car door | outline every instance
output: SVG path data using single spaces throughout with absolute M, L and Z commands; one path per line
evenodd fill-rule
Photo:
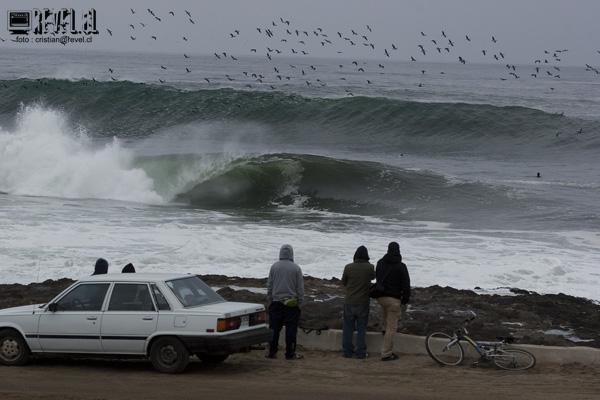
M 40 315 L 37 335 L 43 352 L 51 352 L 97 353 L 102 351 L 100 339 L 100 332 L 103 304 L 110 285 L 109 283 L 83 283 L 76 286 L 54 303 L 55 311 L 50 311 L 51 306 L 46 307 Z
M 126 354 L 144 354 L 145 348 L 145 340 L 156 331 L 158 315 L 147 283 L 115 283 L 111 293 L 107 308 L 103 316 L 101 330 L 101 339 L 102 347 L 105 353 Z

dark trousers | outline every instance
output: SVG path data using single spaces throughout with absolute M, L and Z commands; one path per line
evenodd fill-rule
M 270 342 L 269 354 L 274 355 L 277 353 L 280 333 L 284 326 L 286 330 L 285 334 L 286 348 L 285 357 L 290 357 L 294 356 L 296 349 L 297 332 L 300 315 L 300 307 L 287 307 L 281 302 L 274 301 L 269 307 L 269 325 L 272 331 L 272 338 Z
M 361 305 L 356 305 L 344 304 L 343 325 L 343 352 L 345 356 L 350 357 L 354 354 L 359 357 L 364 357 L 366 354 L 366 331 L 369 315 L 369 303 Z M 356 340 L 356 348 L 353 344 L 353 338 L 355 329 L 357 333 Z

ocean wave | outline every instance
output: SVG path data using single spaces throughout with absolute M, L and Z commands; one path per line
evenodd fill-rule
M 379 97 L 328 98 L 306 97 L 278 92 L 249 91 L 228 89 L 200 90 L 181 90 L 165 86 L 123 81 L 116 82 L 74 81 L 48 79 L 32 80 L 0 81 L 0 122 L 9 123 L 20 104 L 42 103 L 49 107 L 67 111 L 73 122 L 85 125 L 95 135 L 113 137 L 146 137 L 166 128 L 204 121 L 250 122 L 268 126 L 272 135 L 269 140 L 280 143 L 313 143 L 372 148 L 432 151 L 453 151 L 485 146 L 492 151 L 498 150 L 498 144 L 512 148 L 530 143 L 552 146 L 567 146 L 571 145 L 597 147 L 600 142 L 594 135 L 570 135 L 583 126 L 585 132 L 600 131 L 597 121 L 583 121 L 524 107 L 500 107 L 482 104 L 450 103 L 429 103 Z M 556 132 L 562 132 L 562 136 L 556 137 Z

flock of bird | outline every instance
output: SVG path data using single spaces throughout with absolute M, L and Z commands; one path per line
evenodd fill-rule
M 229 81 L 237 81 L 248 88 L 263 87 L 275 90 L 278 84 L 284 84 L 289 81 L 297 81 L 309 87 L 323 87 L 329 85 L 322 78 L 316 66 L 302 61 L 301 57 L 310 55 L 315 46 L 321 48 L 320 56 L 325 48 L 333 54 L 342 54 L 350 49 L 362 48 L 368 54 L 360 59 L 346 61 L 338 64 L 339 81 L 347 81 L 350 73 L 355 80 L 360 78 L 355 75 L 367 72 L 385 74 L 386 63 L 379 61 L 364 61 L 364 59 L 395 60 L 415 62 L 430 62 L 454 60 L 461 64 L 468 64 L 468 59 L 457 50 L 466 46 L 475 46 L 469 34 L 459 37 L 452 37 L 443 29 L 437 35 L 420 31 L 420 41 L 414 46 L 414 53 L 408 58 L 402 58 L 399 54 L 399 46 L 392 42 L 381 45 L 372 39 L 373 29 L 369 24 L 360 29 L 354 28 L 347 31 L 327 31 L 321 27 L 309 28 L 296 26 L 288 19 L 281 17 L 244 34 L 237 28 L 226 34 L 230 40 L 244 39 L 244 44 L 253 39 L 258 43 L 245 50 L 250 53 L 264 56 L 266 61 L 272 64 L 272 71 L 242 71 L 234 76 L 224 73 L 223 78 Z M 568 54 L 568 49 L 544 50 L 540 57 L 532 61 L 534 66 L 518 66 L 508 61 L 506 54 L 499 46 L 499 41 L 495 35 L 490 35 L 486 48 L 480 50 L 481 54 L 490 61 L 502 65 L 505 72 L 497 78 L 503 81 L 511 79 L 521 79 L 524 75 L 532 79 L 543 78 L 561 79 L 561 63 Z M 171 10 L 164 16 L 160 16 L 153 9 L 137 10 L 130 8 L 131 15 L 138 17 L 139 21 L 129 25 L 130 40 L 135 41 L 143 34 L 153 41 L 159 40 L 156 34 L 148 33 L 151 23 L 167 22 L 169 18 L 178 17 L 177 23 L 185 23 L 195 25 L 196 23 L 190 11 L 178 12 Z M 228 50 L 220 50 L 213 53 L 215 59 L 221 62 L 237 62 L 240 58 Z M 184 52 L 183 57 L 185 73 L 192 73 L 192 56 Z M 600 75 L 599 69 L 587 63 L 585 70 Z M 181 40 L 192 47 L 191 38 L 182 35 Z M 114 68 L 109 68 L 111 80 L 116 80 Z M 368 85 L 374 84 L 373 78 L 366 78 L 362 81 Z M 431 74 L 424 69 L 420 69 L 422 78 Z M 203 77 L 204 81 L 210 85 L 212 77 Z M 353 96 L 351 89 L 345 89 L 347 95 Z M 108 34 L 113 37 L 113 30 L 106 28 Z M 171 67 L 160 65 L 160 70 L 166 70 Z M 289 63 L 296 57 L 301 59 L 295 63 Z M 423 87 L 425 83 L 419 82 L 417 87 Z M 444 75 L 445 71 L 439 71 L 435 74 Z M 160 78 L 159 83 L 166 83 L 165 79 Z M 553 92 L 554 86 L 548 87 Z M 471 55 L 474 49 L 469 49 Z
M 485 47 L 479 50 L 473 49 L 475 45 L 469 33 L 459 37 L 452 37 L 443 29 L 434 34 L 420 31 L 419 42 L 414 45 L 414 53 L 408 57 L 400 55 L 398 44 L 391 42 L 382 45 L 373 40 L 373 28 L 368 24 L 360 29 L 354 28 L 347 31 L 327 31 L 321 27 L 309 28 L 296 26 L 288 19 L 281 17 L 244 34 L 237 28 L 226 35 L 231 40 L 255 40 L 257 44 L 246 49 L 250 54 L 263 55 L 266 61 L 272 65 L 268 71 L 241 71 L 234 76 L 223 73 L 224 79 L 238 82 L 249 88 L 258 87 L 277 89 L 276 85 L 294 81 L 310 87 L 323 87 L 328 85 L 316 66 L 301 59 L 311 54 L 315 46 L 321 49 L 318 54 L 329 51 L 333 54 L 342 54 L 349 50 L 358 55 L 357 47 L 362 50 L 364 57 L 339 63 L 337 80 L 346 81 L 351 77 L 354 83 L 362 81 L 368 85 L 373 85 L 373 76 L 361 78 L 360 74 L 367 73 L 386 74 L 386 64 L 382 61 L 363 61 L 369 59 L 373 60 L 408 61 L 415 63 L 453 60 L 464 65 L 470 61 L 461 52 L 469 45 L 468 54 L 480 52 L 485 59 L 503 66 L 504 73 L 498 77 L 502 81 L 520 79 L 524 76 L 533 79 L 542 78 L 561 79 L 561 64 L 568 53 L 568 49 L 544 50 L 541 56 L 532 61 L 533 66 L 519 66 L 509 62 L 505 52 L 500 48 L 499 41 L 495 35 L 490 35 Z M 171 10 L 165 15 L 160 15 L 152 9 L 138 10 L 130 8 L 131 16 L 137 20 L 128 26 L 130 40 L 135 41 L 142 37 L 155 42 L 159 41 L 158 35 L 152 32 L 153 24 L 171 23 L 197 25 L 191 12 L 186 9 L 182 12 Z M 239 58 L 226 49 L 213 52 L 214 58 L 220 62 L 238 62 Z M 191 74 L 193 67 L 191 52 L 183 53 L 183 70 Z M 431 72 L 421 69 L 421 77 L 418 87 L 423 87 L 426 75 L 445 75 L 444 71 Z M 600 69 L 588 63 L 585 70 L 600 76 Z M 113 67 L 108 67 L 111 80 L 118 81 L 118 75 Z M 191 37 L 181 35 L 181 41 L 193 48 Z M 212 77 L 203 77 L 204 81 L 210 85 Z M 174 67 L 159 65 L 160 71 Z M 114 34 L 112 29 L 105 28 L 111 38 Z M 347 95 L 352 96 L 354 92 L 346 88 Z M 159 78 L 159 83 L 166 83 L 166 79 Z M 299 59 L 297 63 L 290 63 L 290 60 Z M 554 87 L 550 85 L 549 90 L 554 91 Z

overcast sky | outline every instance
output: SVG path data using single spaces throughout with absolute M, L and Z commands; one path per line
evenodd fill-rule
M 600 0 L 301 0 L 237 0 L 201 1 L 183 0 L 166 2 L 161 0 L 132 1 L 2 0 L 2 12 L 45 7 L 53 8 L 72 7 L 79 11 L 92 6 L 96 9 L 98 26 L 101 32 L 91 45 L 67 45 L 73 49 L 208 54 L 225 51 L 235 55 L 249 54 L 251 48 L 257 48 L 257 54 L 265 54 L 267 47 L 280 49 L 284 54 L 291 55 L 291 49 L 308 51 L 312 56 L 387 59 L 383 49 L 388 49 L 393 60 L 409 60 L 411 56 L 424 61 L 455 62 L 459 54 L 471 62 L 494 62 L 492 55 L 502 51 L 509 63 L 530 63 L 544 56 L 544 50 L 569 49 L 569 53 L 561 55 L 563 65 L 600 64 L 600 24 L 596 21 L 600 15 Z M 64 48 L 59 44 L 31 45 L 12 43 L 6 26 L 7 17 L 0 19 L 0 36 L 7 41 L 0 42 L 0 49 L 8 47 L 30 48 L 35 47 Z M 316 38 L 311 32 L 320 26 L 334 44 L 322 46 L 323 37 Z M 442 49 L 449 44 L 441 35 L 442 29 L 455 44 L 455 51 L 449 54 Z M 257 32 L 256 28 L 270 26 L 276 36 L 271 39 Z M 309 31 L 310 38 L 295 37 L 295 28 Z M 291 36 L 286 33 L 279 17 L 290 21 Z M 356 42 L 356 47 L 337 36 L 338 31 Z M 368 37 L 367 41 L 351 35 L 351 29 Z M 195 24 L 191 24 L 184 12 L 185 8 L 191 12 Z M 431 39 L 441 44 L 442 54 L 438 54 Z M 147 12 L 150 7 L 163 22 L 157 21 Z M 425 45 L 427 56 L 421 55 L 418 44 Z M 237 28 L 240 36 L 232 39 L 229 34 Z M 362 43 L 374 43 L 375 51 Z M 492 34 L 499 40 L 495 45 L 491 40 Z M 107 33 L 106 28 L 113 30 L 113 37 Z M 276 21 L 277 27 L 271 27 L 271 21 Z M 392 52 L 392 43 L 399 48 Z M 465 34 L 470 36 L 471 42 L 466 41 Z M 372 28 L 372 32 L 367 31 L 366 24 Z M 176 16 L 168 15 L 171 9 Z M 297 42 L 304 39 L 306 45 Z

